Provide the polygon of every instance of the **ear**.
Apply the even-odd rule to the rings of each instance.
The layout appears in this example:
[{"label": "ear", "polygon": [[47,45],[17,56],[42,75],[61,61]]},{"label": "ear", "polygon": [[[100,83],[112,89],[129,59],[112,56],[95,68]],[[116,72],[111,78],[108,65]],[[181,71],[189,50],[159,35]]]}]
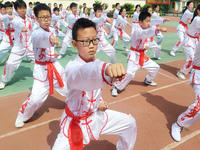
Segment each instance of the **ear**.
[{"label": "ear", "polygon": [[75,40],[71,40],[73,41],[71,42],[74,48],[77,49],[77,42]]},{"label": "ear", "polygon": [[142,23],[141,19],[139,22],[140,26]]}]

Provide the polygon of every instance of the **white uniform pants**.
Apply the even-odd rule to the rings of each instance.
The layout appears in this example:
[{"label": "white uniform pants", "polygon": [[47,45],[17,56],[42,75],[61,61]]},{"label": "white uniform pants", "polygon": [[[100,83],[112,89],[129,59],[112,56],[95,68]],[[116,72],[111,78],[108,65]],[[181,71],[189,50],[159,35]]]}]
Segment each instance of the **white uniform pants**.
[{"label": "white uniform pants", "polygon": [[[108,121],[106,125],[103,129],[101,133],[103,136],[103,134],[110,135],[118,135],[119,137],[119,141],[117,142],[116,149],[119,150],[132,150],[134,146],[136,139],[137,135],[137,131],[136,122],[134,118],[129,114],[129,115],[119,112],[107,109],[106,112],[108,116]],[[65,137],[65,135],[63,135],[63,128],[61,128],[60,132],[58,135],[52,150],[70,150],[69,142],[68,138]]]},{"label": "white uniform pants", "polygon": [[110,35],[111,30],[112,26],[111,28],[111,23],[110,25],[107,21],[104,25],[108,28],[109,32]]},{"label": "white uniform pants", "polygon": [[199,120],[200,120],[200,85],[197,85],[193,83],[192,86],[193,90],[194,89],[196,96],[196,98],[195,103],[191,104],[186,111],[179,115],[178,120],[177,118],[177,123],[182,127],[189,127]]},{"label": "white uniform pants", "polygon": [[101,51],[105,53],[110,57],[111,61],[111,63],[116,63],[116,51],[106,39],[102,40],[100,43],[99,41],[97,53],[99,51]]},{"label": "white uniform pants", "polygon": [[116,89],[123,90],[125,88],[134,77],[136,72],[139,68],[141,68],[149,72],[149,73],[146,77],[146,78],[148,82],[152,82],[154,80],[158,73],[160,66],[150,59],[146,62],[147,61],[144,61],[144,65],[142,67],[138,64],[137,64],[133,61],[132,60],[128,60],[127,71],[126,75],[125,75],[124,79],[123,79],[120,81],[114,83],[114,85],[118,88]]},{"label": "white uniform pants", "polygon": [[27,59],[30,60],[34,60],[34,56],[33,53],[32,53],[27,50],[27,52],[25,52],[25,54],[21,56],[22,55],[19,55],[11,53],[8,59],[8,62],[7,60],[5,66],[4,70],[4,74],[2,76],[2,81],[5,82],[9,82],[11,80],[12,74],[13,72],[17,70],[21,62],[26,55],[27,57]]},{"label": "white uniform pants", "polygon": [[[49,81],[42,82],[38,80],[34,79],[34,81],[32,91],[30,96],[22,105],[18,114],[18,117],[24,122],[28,120],[33,116],[34,112],[40,108],[43,104],[47,98],[49,94]],[[53,81],[54,89],[60,93],[60,94],[64,96],[65,88],[60,88],[58,81],[54,79]],[[61,76],[61,77],[64,82],[64,76],[65,75]]]},{"label": "white uniform pants", "polygon": [[177,33],[179,40],[172,49],[174,51],[172,52],[176,52],[183,44],[183,41],[185,36],[185,32],[181,31],[178,30]]},{"label": "white uniform pants", "polygon": [[11,48],[12,46],[11,47],[9,42],[6,42],[3,40],[0,45],[0,63],[1,63],[3,59],[8,52]]},{"label": "white uniform pants", "polygon": [[184,50],[186,55],[186,61],[184,65],[184,66],[179,70],[185,74],[187,74],[191,71],[192,67],[192,64],[195,52],[195,49],[189,46],[185,45],[183,45]]},{"label": "white uniform pants", "polygon": [[161,50],[161,46],[159,45],[153,40],[153,41],[149,43],[149,49],[150,49],[154,52],[154,56],[155,58],[159,58]]},{"label": "white uniform pants", "polygon": [[161,32],[158,32],[157,36],[156,34],[157,38],[157,44],[160,45],[163,39],[163,36]]},{"label": "white uniform pants", "polygon": [[71,36],[68,34],[66,34],[63,40],[61,48],[59,51],[59,54],[64,55],[65,54],[67,49],[69,45],[72,40]]},{"label": "white uniform pants", "polygon": [[[129,35],[125,32],[123,30],[122,39],[125,43],[123,47],[125,48],[129,45],[130,41],[130,39]],[[114,39],[113,44],[112,44],[114,48],[118,43],[118,38],[120,37],[121,39],[120,34],[120,32],[119,31],[115,32],[117,31],[113,31],[113,35]]]}]

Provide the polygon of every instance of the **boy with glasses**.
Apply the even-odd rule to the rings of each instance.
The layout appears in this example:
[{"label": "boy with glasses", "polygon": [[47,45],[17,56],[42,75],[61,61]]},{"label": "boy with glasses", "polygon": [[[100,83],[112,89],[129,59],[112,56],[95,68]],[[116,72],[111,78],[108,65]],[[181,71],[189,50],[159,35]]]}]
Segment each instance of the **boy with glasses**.
[{"label": "boy with glasses", "polygon": [[72,33],[73,37],[72,44],[78,51],[78,54],[76,58],[68,63],[65,68],[65,74],[67,87],[66,94],[66,107],[61,119],[60,130],[52,150],[83,150],[83,146],[88,145],[90,142],[92,136],[95,141],[99,139],[100,134],[109,134],[116,135],[120,136],[118,143],[117,141],[116,150],[132,150],[136,141],[137,131],[135,120],[130,114],[126,114],[108,109],[108,106],[106,102],[104,102],[101,96],[102,92],[102,88],[104,88],[109,84],[111,84],[114,78],[120,78],[125,74],[125,70],[122,64],[117,63],[115,64],[109,64],[101,61],[97,61],[94,56],[95,56],[98,46],[98,39],[96,31],[96,27],[95,23],[90,20],[84,18],[78,19],[74,25]]},{"label": "boy with glasses", "polygon": [[35,7],[34,8],[34,13],[36,17],[36,21],[39,23],[40,27],[36,30],[34,30],[31,37],[33,44],[33,49],[35,58],[35,62],[33,74],[34,80],[33,86],[31,94],[27,100],[23,103],[21,109],[19,110],[17,118],[15,123],[15,127],[20,128],[18,127],[23,127],[25,122],[31,118],[36,110],[40,108],[47,98],[49,94],[53,94],[53,89],[57,90],[61,95],[64,95],[65,89],[64,82],[63,84],[64,76],[64,69],[56,59],[55,56],[56,58],[59,54],[55,52],[54,47],[56,44],[57,46],[59,42],[59,38],[55,37],[54,33],[49,28],[51,20],[51,11],[49,7],[45,4],[40,4]]}]

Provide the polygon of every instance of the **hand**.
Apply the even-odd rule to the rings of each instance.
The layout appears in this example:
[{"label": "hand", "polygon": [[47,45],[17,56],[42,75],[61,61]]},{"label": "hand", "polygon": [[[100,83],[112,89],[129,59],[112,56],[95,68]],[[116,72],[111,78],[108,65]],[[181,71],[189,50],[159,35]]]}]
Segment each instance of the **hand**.
[{"label": "hand", "polygon": [[104,101],[100,101],[98,109],[101,111],[106,111],[104,110],[108,109],[108,103]]},{"label": "hand", "polygon": [[25,27],[22,27],[21,31],[22,29],[22,32],[27,32],[29,30]]},{"label": "hand", "polygon": [[122,76],[124,76],[126,72],[124,67],[123,64],[119,63],[114,63],[116,64],[112,64],[106,67],[105,72],[106,75],[112,78],[116,78],[116,80],[121,80],[122,78]]},{"label": "hand", "polygon": [[157,32],[158,31],[166,32],[167,31],[166,27],[162,27],[164,28],[157,28]]},{"label": "hand", "polygon": [[144,48],[144,50],[148,50],[149,48],[150,47],[146,45]]},{"label": "hand", "polygon": [[2,17],[1,19],[0,17],[0,21],[3,21]]},{"label": "hand", "polygon": [[61,19],[64,19],[65,17],[66,16],[61,16]]},{"label": "hand", "polygon": [[54,36],[51,36],[50,40],[51,42],[52,43],[56,45],[60,44],[59,43],[59,38]]},{"label": "hand", "polygon": [[165,21],[169,21],[171,19],[167,18],[166,17]]},{"label": "hand", "polygon": [[113,21],[109,18],[107,18],[107,22],[111,24],[112,22]]},{"label": "hand", "polygon": [[60,54],[58,52],[54,51],[54,57],[57,58]]}]

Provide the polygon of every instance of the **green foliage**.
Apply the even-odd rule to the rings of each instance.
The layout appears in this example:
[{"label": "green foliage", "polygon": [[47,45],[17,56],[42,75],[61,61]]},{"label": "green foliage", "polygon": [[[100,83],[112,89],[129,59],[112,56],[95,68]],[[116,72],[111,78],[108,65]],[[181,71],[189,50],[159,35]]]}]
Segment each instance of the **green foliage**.
[{"label": "green foliage", "polygon": [[124,7],[126,10],[127,11],[134,11],[134,7],[135,7],[133,4],[129,3],[126,3],[120,7]]},{"label": "green foliage", "polygon": [[98,0],[94,0],[96,1],[93,3],[97,4],[102,5],[102,1]]},{"label": "green foliage", "polygon": [[2,4],[4,0],[0,0],[0,4]]},{"label": "green foliage", "polygon": [[83,5],[79,5],[79,9],[82,9]]},{"label": "green foliage", "polygon": [[170,5],[160,5],[160,12],[164,13],[168,13],[168,11],[170,7]]},{"label": "green foliage", "polygon": [[143,6],[141,6],[141,11],[145,11],[148,6],[151,6],[153,10],[153,8],[151,4],[146,4]]},{"label": "green foliage", "polygon": [[106,6],[105,10],[106,9],[109,7],[108,3],[104,3]]}]

